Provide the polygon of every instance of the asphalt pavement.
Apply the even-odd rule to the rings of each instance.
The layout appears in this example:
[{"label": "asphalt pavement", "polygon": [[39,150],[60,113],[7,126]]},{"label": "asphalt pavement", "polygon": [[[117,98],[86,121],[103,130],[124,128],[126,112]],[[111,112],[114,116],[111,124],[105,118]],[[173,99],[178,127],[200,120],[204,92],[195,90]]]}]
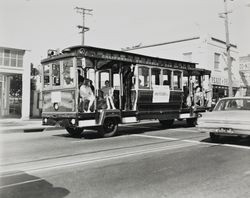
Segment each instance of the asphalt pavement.
[{"label": "asphalt pavement", "polygon": [[112,138],[99,138],[94,130],[86,130],[80,138],[73,138],[63,130],[55,130],[48,133],[9,133],[1,134],[0,143],[2,147],[2,160],[0,164],[0,197],[17,198],[41,197],[52,198],[58,197],[115,198],[139,197],[148,198],[157,197],[192,198],[209,197],[227,198],[250,197],[249,187],[250,183],[250,171],[249,167],[250,159],[249,150],[250,142],[246,139],[223,138],[220,143],[212,143],[207,133],[201,133],[193,127],[187,127],[181,122],[168,129],[163,129],[159,123],[150,122],[131,125],[124,125],[119,128],[120,135]]}]

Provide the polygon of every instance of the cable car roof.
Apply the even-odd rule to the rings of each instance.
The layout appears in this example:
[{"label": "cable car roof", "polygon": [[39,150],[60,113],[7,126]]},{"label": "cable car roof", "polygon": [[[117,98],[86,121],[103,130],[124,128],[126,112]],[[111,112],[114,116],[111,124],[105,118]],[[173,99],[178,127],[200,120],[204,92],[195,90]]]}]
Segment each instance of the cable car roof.
[{"label": "cable car roof", "polygon": [[201,72],[205,74],[209,74],[212,73],[208,70],[195,68],[196,64],[196,63],[162,58],[149,56],[127,52],[119,50],[114,50],[90,46],[80,45],[75,45],[77,46],[72,46],[64,49],[61,53],[55,55],[51,55],[51,56],[41,61],[41,63],[44,63],[61,59],[64,58],[77,56],[75,57],[86,57],[100,59],[111,60],[115,61],[128,62],[134,64],[138,64],[156,66],[167,68],[186,70],[188,70],[192,72]]}]

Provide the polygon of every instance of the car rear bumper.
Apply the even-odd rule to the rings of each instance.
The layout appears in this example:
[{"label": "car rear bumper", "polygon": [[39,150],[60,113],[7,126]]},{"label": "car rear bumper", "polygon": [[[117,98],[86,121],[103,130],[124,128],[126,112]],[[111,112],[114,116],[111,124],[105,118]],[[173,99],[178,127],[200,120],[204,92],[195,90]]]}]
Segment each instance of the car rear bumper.
[{"label": "car rear bumper", "polygon": [[245,135],[249,136],[250,134],[250,125],[246,126],[242,126],[242,127],[238,125],[238,126],[227,125],[223,125],[217,126],[216,125],[210,126],[204,126],[198,125],[197,127],[200,132],[204,132],[220,134],[227,135]]}]

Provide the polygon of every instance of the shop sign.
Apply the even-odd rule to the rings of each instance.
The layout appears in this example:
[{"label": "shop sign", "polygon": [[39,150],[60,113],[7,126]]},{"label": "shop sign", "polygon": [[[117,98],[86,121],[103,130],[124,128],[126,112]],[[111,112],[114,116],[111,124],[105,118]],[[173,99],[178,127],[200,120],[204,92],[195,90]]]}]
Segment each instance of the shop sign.
[{"label": "shop sign", "polygon": [[212,84],[220,85],[227,86],[228,86],[228,79],[223,78],[219,77],[211,77],[211,80]]},{"label": "shop sign", "polygon": [[239,70],[242,71],[243,69],[243,71],[247,70],[250,71],[250,62],[245,62],[247,63],[240,63],[240,67]]}]

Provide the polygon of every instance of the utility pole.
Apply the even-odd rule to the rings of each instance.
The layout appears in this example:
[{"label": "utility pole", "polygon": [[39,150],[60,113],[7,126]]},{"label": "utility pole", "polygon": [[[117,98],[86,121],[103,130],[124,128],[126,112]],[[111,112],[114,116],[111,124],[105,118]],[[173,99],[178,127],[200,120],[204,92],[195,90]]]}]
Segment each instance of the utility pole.
[{"label": "utility pole", "polygon": [[227,0],[224,0],[224,13],[221,13],[225,16],[223,16],[225,21],[224,24],[225,22],[226,41],[226,47],[227,61],[228,77],[228,89],[229,91],[228,96],[231,97],[233,96],[232,81],[232,59],[230,53],[230,47],[231,47],[229,39],[229,31],[228,22],[229,24],[228,19],[228,14],[232,12],[233,11],[228,11],[227,6]]},{"label": "utility pole", "polygon": [[80,25],[76,26],[80,29],[81,29],[81,32],[80,32],[82,35],[82,45],[84,45],[85,39],[85,32],[89,31],[89,28],[87,27],[85,27],[85,15],[93,15],[90,13],[94,10],[90,9],[88,9],[80,7],[76,7],[74,8],[78,11],[76,12],[82,14],[83,21],[82,26]]}]

